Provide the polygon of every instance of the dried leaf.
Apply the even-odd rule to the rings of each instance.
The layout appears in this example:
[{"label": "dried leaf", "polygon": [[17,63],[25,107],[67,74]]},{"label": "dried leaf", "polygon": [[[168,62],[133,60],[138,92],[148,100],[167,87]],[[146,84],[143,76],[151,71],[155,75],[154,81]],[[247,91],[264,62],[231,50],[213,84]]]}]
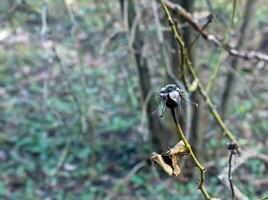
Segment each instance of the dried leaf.
[{"label": "dried leaf", "polygon": [[172,155],[176,155],[178,156],[188,154],[188,151],[185,146],[183,142],[184,141],[179,141],[175,146],[167,151],[166,154],[170,156]]},{"label": "dried leaf", "polygon": [[172,161],[173,173],[176,177],[177,176],[181,173],[181,170],[178,164],[178,157],[175,155],[174,154],[171,158]]},{"label": "dried leaf", "polygon": [[165,162],[162,156],[163,155],[158,154],[154,152],[153,151],[151,158],[154,162],[155,162],[167,173],[171,176],[173,173],[173,168]]},{"label": "dried leaf", "polygon": [[189,153],[184,144],[183,141],[179,141],[174,147],[170,149],[165,153],[161,155],[154,152],[153,153],[151,157],[151,159],[155,162],[167,173],[171,176],[172,175],[178,176],[181,172],[181,170],[178,164],[179,159],[180,157]]}]

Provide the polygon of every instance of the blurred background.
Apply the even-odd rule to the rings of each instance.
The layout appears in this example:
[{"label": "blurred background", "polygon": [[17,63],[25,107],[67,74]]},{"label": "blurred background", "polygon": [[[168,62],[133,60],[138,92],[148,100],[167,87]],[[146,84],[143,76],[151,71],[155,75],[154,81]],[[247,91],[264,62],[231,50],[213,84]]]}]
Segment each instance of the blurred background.
[{"label": "blurred background", "polygon": [[[22,200],[109,199],[167,199],[199,200],[203,198],[198,189],[199,174],[188,156],[180,164],[182,172],[178,177],[170,177],[158,166],[153,164],[150,159],[152,152],[165,152],[169,147],[173,147],[179,140],[170,114],[167,109],[163,117],[159,117],[161,110],[156,100],[157,94],[163,86],[170,83],[182,86],[179,50],[159,1],[140,0],[1,0],[0,5],[0,191],[0,199]],[[268,194],[268,72],[267,68],[268,40],[268,0],[213,0],[172,0],[190,12],[193,21],[207,33],[211,34],[209,38],[204,37],[183,17],[172,12],[176,19],[185,44],[189,49],[189,55],[200,80],[204,86],[211,82],[209,95],[230,130],[234,133],[242,147],[243,156],[235,156],[233,165],[238,167],[233,171],[233,182],[241,194],[238,199],[264,199]],[[231,199],[230,184],[225,182],[229,153],[226,146],[228,142],[212,116],[205,102],[197,92],[189,93],[185,92],[187,99],[199,104],[199,108],[183,102],[179,115],[180,123],[197,156],[206,169],[206,184],[208,191],[216,197],[223,199]],[[243,57],[232,55],[230,47],[243,52],[252,52]],[[213,14],[214,18],[209,24],[208,14]],[[215,78],[211,80],[213,73]]]}]

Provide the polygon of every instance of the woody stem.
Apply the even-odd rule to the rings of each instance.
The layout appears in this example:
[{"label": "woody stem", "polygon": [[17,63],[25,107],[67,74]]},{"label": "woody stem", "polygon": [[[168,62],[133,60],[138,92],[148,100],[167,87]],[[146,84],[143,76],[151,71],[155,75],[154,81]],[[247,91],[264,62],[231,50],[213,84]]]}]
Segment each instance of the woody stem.
[{"label": "woody stem", "polygon": [[186,148],[189,152],[189,153],[198,169],[199,169],[200,173],[200,179],[199,188],[203,195],[206,200],[208,200],[212,199],[212,198],[208,193],[206,189],[204,184],[205,178],[205,169],[200,163],[193,152],[191,147],[186,138],[181,128],[181,127],[177,121],[175,112],[175,108],[171,108],[171,113],[175,124],[179,135],[179,137],[183,142]]}]

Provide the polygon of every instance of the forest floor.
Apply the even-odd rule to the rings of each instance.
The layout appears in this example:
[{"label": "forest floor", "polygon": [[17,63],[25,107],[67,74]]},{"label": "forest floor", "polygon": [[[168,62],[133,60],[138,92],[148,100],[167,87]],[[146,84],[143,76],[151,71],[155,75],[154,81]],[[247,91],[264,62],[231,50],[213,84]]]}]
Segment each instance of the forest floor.
[{"label": "forest floor", "polygon": [[[146,122],[140,97],[139,83],[134,61],[129,52],[129,39],[122,27],[122,19],[117,13],[120,9],[118,4],[114,9],[107,2],[99,5],[95,2],[78,1],[74,3],[51,1],[47,4],[31,0],[24,4],[17,3],[16,12],[0,6],[0,119],[0,199],[21,200],[43,199],[47,200],[88,199],[166,199],[171,200],[175,199],[192,200],[202,198],[198,188],[199,175],[197,169],[187,177],[187,167],[181,169],[186,173],[177,177],[170,177],[163,173],[160,168],[150,161],[151,153],[155,150],[150,143]],[[263,160],[256,156],[244,163],[233,175],[233,182],[249,199],[253,200],[268,194],[268,162],[266,158],[268,154],[268,127],[267,64],[259,68],[241,72],[238,77],[241,82],[229,112],[227,123],[231,128],[240,133],[239,138],[249,154],[258,150],[259,154],[264,155]],[[206,138],[211,138],[203,147],[208,154],[202,160],[207,170],[206,184],[210,193],[222,199],[230,199],[228,188],[223,185],[219,176],[224,168],[228,166],[228,151],[222,152],[226,147],[227,140],[215,137],[219,129],[205,133]],[[203,55],[200,44],[200,65],[215,62],[215,54]],[[155,77],[164,74],[163,69],[158,70]],[[253,63],[243,62],[246,69]]]}]

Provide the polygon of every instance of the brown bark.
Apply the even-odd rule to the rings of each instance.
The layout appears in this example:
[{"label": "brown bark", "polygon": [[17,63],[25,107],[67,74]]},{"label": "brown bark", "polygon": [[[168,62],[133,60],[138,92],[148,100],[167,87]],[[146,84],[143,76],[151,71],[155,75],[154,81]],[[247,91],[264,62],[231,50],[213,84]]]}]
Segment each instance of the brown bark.
[{"label": "brown bark", "polygon": [[[144,102],[147,96],[150,92],[152,88],[149,69],[146,58],[142,56],[142,50],[144,41],[142,35],[140,34],[142,34],[138,26],[135,32],[135,37],[132,48],[133,48],[135,60],[136,62],[138,72],[140,85],[142,96]],[[152,100],[148,102],[147,109],[147,114],[148,124],[152,137],[151,137],[153,145],[154,145],[158,148],[160,147],[162,150],[166,148],[165,139],[165,135],[159,117],[156,115],[152,115],[153,112],[155,107]],[[135,9],[135,5],[133,0],[125,0],[123,4],[120,0],[120,4],[124,6],[126,1],[127,1],[128,8],[127,6],[128,13],[128,26],[131,28],[133,24],[136,14]]]}]

